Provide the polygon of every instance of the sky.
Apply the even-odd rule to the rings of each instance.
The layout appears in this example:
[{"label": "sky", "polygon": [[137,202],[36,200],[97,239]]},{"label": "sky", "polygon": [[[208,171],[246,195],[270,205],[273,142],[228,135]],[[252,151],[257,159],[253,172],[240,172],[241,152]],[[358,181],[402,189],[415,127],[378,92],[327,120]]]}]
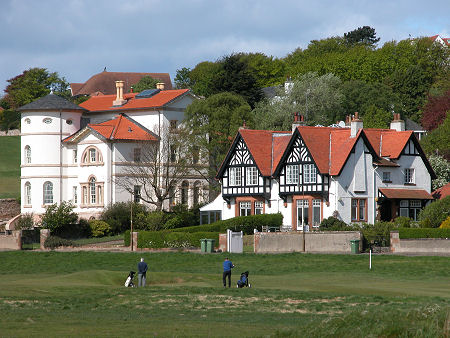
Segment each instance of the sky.
[{"label": "sky", "polygon": [[267,55],[281,58],[298,48],[306,48],[309,41],[337,36],[366,25],[374,28],[381,39],[379,46],[388,41],[439,34],[443,37],[450,37],[450,0],[419,1],[415,0],[307,0],[252,0],[132,0],[0,0],[0,96],[2,96],[8,80],[33,67],[41,67],[57,73],[69,82],[84,82],[107,67],[107,71],[126,72],[151,72],[170,73],[173,82],[177,69],[184,67],[194,68],[201,61],[215,61],[221,57],[236,52],[261,52]]}]

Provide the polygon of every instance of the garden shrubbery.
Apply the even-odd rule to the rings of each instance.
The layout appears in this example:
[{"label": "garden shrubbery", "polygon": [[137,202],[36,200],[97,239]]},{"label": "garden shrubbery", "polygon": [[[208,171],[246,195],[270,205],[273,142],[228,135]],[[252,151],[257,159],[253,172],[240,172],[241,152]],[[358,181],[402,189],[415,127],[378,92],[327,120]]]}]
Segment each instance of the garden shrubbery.
[{"label": "garden shrubbery", "polygon": [[442,222],[439,228],[444,229],[450,229],[450,216],[448,216],[444,222]]},{"label": "garden shrubbery", "polygon": [[444,198],[431,203],[424,208],[419,214],[419,223],[422,228],[438,228],[446,219],[450,214],[450,195]]},{"label": "garden shrubbery", "polygon": [[[183,232],[159,231],[140,231],[137,244],[139,248],[177,248],[200,247],[200,240],[206,238],[215,239],[216,247],[218,244],[219,236],[219,232],[197,232],[193,233]],[[124,234],[124,241],[126,246],[130,246],[130,231],[126,231]]]},{"label": "garden shrubbery", "polygon": [[72,246],[70,247],[76,246],[74,242],[70,240],[66,239],[56,236],[50,236],[45,240],[44,245],[45,248],[54,249],[58,247],[65,246]]},{"label": "garden shrubbery", "polygon": [[348,230],[348,229],[352,230],[354,229],[350,227],[344,222],[335,217],[331,216],[329,218],[323,219],[320,225],[319,230],[324,231],[328,230],[331,231],[337,231]]},{"label": "garden shrubbery", "polygon": [[100,220],[91,220],[89,221],[89,225],[91,232],[91,236],[94,237],[101,237],[105,236],[109,234],[111,229],[110,225],[104,221]]}]

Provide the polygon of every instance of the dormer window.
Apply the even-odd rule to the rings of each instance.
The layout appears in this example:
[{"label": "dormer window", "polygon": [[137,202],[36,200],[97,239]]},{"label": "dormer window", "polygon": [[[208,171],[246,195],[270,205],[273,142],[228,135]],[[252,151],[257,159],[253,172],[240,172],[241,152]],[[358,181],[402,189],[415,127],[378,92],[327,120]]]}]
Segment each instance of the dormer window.
[{"label": "dormer window", "polygon": [[91,146],[87,148],[86,148],[81,158],[82,158],[81,165],[103,165],[103,160],[102,155],[98,148],[94,147],[95,146]]}]

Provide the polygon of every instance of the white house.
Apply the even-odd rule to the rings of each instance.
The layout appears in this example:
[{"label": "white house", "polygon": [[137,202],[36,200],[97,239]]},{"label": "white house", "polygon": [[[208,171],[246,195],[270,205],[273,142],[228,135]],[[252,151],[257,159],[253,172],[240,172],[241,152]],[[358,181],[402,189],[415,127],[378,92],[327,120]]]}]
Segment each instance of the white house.
[{"label": "white house", "polygon": [[217,175],[222,187],[221,193],[215,201],[201,208],[203,223],[212,218],[228,219],[237,216],[280,212],[283,216],[283,227],[287,230],[303,230],[303,226],[317,227],[324,218],[334,215],[347,223],[362,222],[373,223],[377,220],[390,220],[398,216],[406,216],[416,220],[419,212],[431,198],[431,181],[435,175],[413,131],[405,131],[405,124],[396,113],[389,129],[363,129],[363,123],[356,113],[348,128],[303,126],[297,116],[291,132],[240,129]]},{"label": "white house", "polygon": [[[186,107],[196,98],[189,90],[165,90],[160,84],[158,89],[148,90],[141,93],[131,93],[123,94],[123,81],[116,81],[117,94],[92,97],[78,106],[54,94],[50,94],[20,108],[21,116],[21,213],[43,214],[46,206],[63,201],[71,201],[76,206],[74,211],[84,218],[97,217],[108,204],[123,201],[128,201],[132,198],[131,194],[116,184],[115,178],[122,173],[125,166],[139,164],[141,146],[146,142],[159,142],[163,126],[169,126],[174,132],[183,119]],[[192,172],[181,180],[177,188],[180,192],[171,203],[183,203],[190,207],[203,201],[203,192],[208,189],[206,181],[199,175]],[[139,197],[141,186],[134,186],[134,198]],[[169,209],[169,201],[165,201],[164,207]]]}]

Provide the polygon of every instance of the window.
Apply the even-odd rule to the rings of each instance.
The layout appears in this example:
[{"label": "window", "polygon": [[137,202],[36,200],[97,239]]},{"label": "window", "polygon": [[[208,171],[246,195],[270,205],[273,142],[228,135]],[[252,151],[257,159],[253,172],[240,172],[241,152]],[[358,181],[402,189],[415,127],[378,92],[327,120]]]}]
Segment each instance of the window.
[{"label": "window", "polygon": [[52,182],[48,182],[48,181],[44,183],[43,188],[43,200],[44,204],[53,204],[53,186]]},{"label": "window", "polygon": [[391,181],[390,174],[392,173],[388,172],[383,172],[383,179],[382,177],[383,182],[385,182],[390,183]]},{"label": "window", "polygon": [[91,163],[95,163],[96,161],[96,150],[92,148],[90,149],[89,150],[89,159]]},{"label": "window", "polygon": [[25,164],[30,164],[31,162],[31,147],[27,145],[26,147],[25,145]]},{"label": "window", "polygon": [[73,203],[76,204],[78,203],[78,199],[77,188],[76,186],[73,186]]},{"label": "window", "polygon": [[316,168],[314,164],[306,164],[303,166],[304,174],[304,183],[316,183],[317,175],[317,173]]},{"label": "window", "polygon": [[185,205],[189,204],[188,203],[188,193],[189,183],[187,181],[183,181],[182,183],[181,192],[181,203]]},{"label": "window", "polygon": [[299,182],[299,166],[297,165],[287,165],[286,168],[286,184],[298,184]]},{"label": "window", "polygon": [[299,230],[303,230],[303,225],[308,225],[309,223],[309,201],[305,199],[303,200],[297,200],[297,219],[298,217],[297,225],[297,229]]},{"label": "window", "polygon": [[73,150],[73,163],[77,163],[77,150]]},{"label": "window", "polygon": [[194,206],[199,204],[200,188],[200,181],[199,183],[198,181],[194,183],[193,198],[193,204]]},{"label": "window", "polygon": [[88,198],[88,191],[87,193],[88,189],[87,186],[83,186],[83,204],[87,205],[89,201]]},{"label": "window", "polygon": [[89,184],[90,200],[90,204],[96,204],[96,180],[93,176],[91,179],[90,177]]},{"label": "window", "polygon": [[43,123],[47,124],[51,124],[52,123],[52,119],[50,118],[44,118],[43,121]]},{"label": "window", "polygon": [[141,148],[134,148],[134,152],[133,156],[134,162],[140,162],[141,160]]},{"label": "window", "polygon": [[141,199],[141,185],[134,185],[133,194],[135,204],[136,203],[140,203]]},{"label": "window", "polygon": [[25,185],[24,189],[25,203],[27,205],[31,205],[31,186],[30,182],[26,182]]},{"label": "window", "polygon": [[258,183],[258,171],[256,167],[250,167],[246,168],[246,184],[249,185],[257,185]]},{"label": "window", "polygon": [[91,146],[87,148],[83,152],[82,156],[81,165],[102,165],[103,161],[101,153],[96,147]]},{"label": "window", "polygon": [[251,215],[251,202],[240,202],[239,207],[240,207],[240,211],[239,215],[242,216],[247,216]]},{"label": "window", "polygon": [[197,164],[199,161],[199,147],[197,146],[193,146],[192,149],[192,158],[193,164]]},{"label": "window", "polygon": [[254,201],[255,215],[263,214],[263,202],[261,201],[256,201],[255,203]]},{"label": "window", "polygon": [[413,220],[416,221],[418,220],[418,215],[422,208],[422,202],[419,200],[401,200],[400,203],[400,210],[399,215],[404,217],[408,217]]},{"label": "window", "polygon": [[405,169],[405,184],[414,184],[415,180],[414,179],[414,169],[412,168],[409,168]]},{"label": "window", "polygon": [[73,124],[73,121],[71,119],[67,119],[69,120],[66,120],[66,124],[71,125]]},{"label": "window", "polygon": [[170,148],[170,162],[174,163],[175,162],[176,162],[177,153],[176,148],[174,145],[171,145]]},{"label": "window", "polygon": [[242,180],[242,178],[241,173],[242,175],[241,168],[239,167],[231,167],[233,168],[229,168],[229,174],[230,183],[229,181],[230,186],[241,186]]},{"label": "window", "polygon": [[321,200],[319,199],[314,199],[313,202],[313,213],[312,215],[313,227],[319,227],[321,220]]},{"label": "window", "polygon": [[354,221],[366,221],[366,200],[364,199],[352,199],[351,204],[351,220]]}]

